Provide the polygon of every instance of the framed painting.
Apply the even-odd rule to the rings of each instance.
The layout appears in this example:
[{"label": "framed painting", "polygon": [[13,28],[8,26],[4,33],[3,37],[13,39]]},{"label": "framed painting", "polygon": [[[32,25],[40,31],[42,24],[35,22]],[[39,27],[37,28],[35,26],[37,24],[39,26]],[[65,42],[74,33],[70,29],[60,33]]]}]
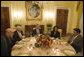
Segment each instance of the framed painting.
[{"label": "framed painting", "polygon": [[42,5],[36,3],[32,3],[32,1],[25,1],[26,13],[26,19],[29,20],[42,20],[42,7],[41,9]]}]

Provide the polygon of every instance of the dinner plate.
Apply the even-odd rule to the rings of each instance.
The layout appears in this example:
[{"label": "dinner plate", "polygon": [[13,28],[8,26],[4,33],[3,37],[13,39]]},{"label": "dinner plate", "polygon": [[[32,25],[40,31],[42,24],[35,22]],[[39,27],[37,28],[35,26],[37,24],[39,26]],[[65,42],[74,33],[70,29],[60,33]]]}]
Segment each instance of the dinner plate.
[{"label": "dinner plate", "polygon": [[15,48],[19,49],[23,47],[22,45],[15,45]]},{"label": "dinner plate", "polygon": [[26,39],[22,40],[22,42],[29,42],[31,40],[28,39],[24,40]]},{"label": "dinner plate", "polygon": [[60,42],[60,43],[66,45],[64,44],[69,44],[66,42]]},{"label": "dinner plate", "polygon": [[68,56],[75,56],[76,52],[75,54],[75,51],[67,49],[62,51],[64,52],[63,53],[67,55]]},{"label": "dinner plate", "polygon": [[24,42],[20,42],[15,45],[21,45],[26,43]]}]

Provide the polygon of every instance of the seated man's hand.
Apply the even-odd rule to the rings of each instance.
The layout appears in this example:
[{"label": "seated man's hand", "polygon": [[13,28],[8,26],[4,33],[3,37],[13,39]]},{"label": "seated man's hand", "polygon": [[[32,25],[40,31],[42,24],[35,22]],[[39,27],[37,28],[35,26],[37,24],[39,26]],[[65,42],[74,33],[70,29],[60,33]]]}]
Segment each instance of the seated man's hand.
[{"label": "seated man's hand", "polygon": [[23,35],[22,38],[23,39],[26,37]]},{"label": "seated man's hand", "polygon": [[16,45],[18,42],[20,41],[16,41]]}]

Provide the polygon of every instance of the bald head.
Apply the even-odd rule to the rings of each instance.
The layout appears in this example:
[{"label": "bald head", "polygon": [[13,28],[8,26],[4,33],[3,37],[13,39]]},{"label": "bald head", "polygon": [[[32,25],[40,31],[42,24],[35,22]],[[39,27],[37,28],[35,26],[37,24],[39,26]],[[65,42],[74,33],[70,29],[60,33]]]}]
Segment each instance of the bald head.
[{"label": "bald head", "polygon": [[20,32],[22,30],[21,26],[18,26],[17,25],[16,30]]},{"label": "bald head", "polygon": [[12,28],[8,28],[7,27],[6,32],[13,32],[13,29]]},{"label": "bald head", "polygon": [[7,28],[6,31],[6,36],[9,37],[13,37],[13,32],[14,32],[12,28]]}]

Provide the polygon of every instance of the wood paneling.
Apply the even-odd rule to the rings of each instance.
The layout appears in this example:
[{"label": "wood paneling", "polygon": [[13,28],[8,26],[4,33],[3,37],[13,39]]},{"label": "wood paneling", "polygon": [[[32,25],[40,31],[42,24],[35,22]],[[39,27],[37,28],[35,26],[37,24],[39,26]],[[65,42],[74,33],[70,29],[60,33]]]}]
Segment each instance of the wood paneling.
[{"label": "wood paneling", "polygon": [[5,30],[10,27],[10,23],[9,12],[9,7],[1,7],[1,35],[4,35],[5,34]]}]

